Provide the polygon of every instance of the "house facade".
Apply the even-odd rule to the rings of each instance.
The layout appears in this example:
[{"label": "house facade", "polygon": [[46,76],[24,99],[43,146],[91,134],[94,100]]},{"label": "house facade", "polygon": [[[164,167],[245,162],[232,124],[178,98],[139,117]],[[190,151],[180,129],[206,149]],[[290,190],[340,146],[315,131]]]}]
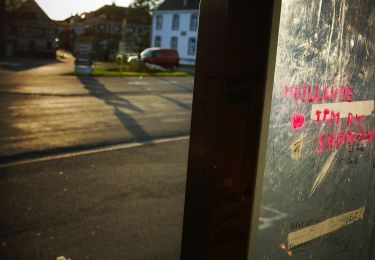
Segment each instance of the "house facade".
[{"label": "house facade", "polygon": [[[127,8],[118,6],[114,5],[106,5],[93,12],[86,13],[68,18],[65,22],[70,25],[65,30],[60,33],[60,40],[62,44],[62,48],[66,48],[74,52],[74,44],[83,37],[92,39],[92,43],[94,52],[92,55],[93,59],[106,61],[113,60],[119,51],[134,52],[139,52],[150,46],[151,24],[151,15],[143,9],[139,8]],[[75,32],[78,28],[82,28],[82,35],[77,36]]]},{"label": "house facade", "polygon": [[187,65],[195,65],[196,50],[197,44],[197,37],[199,18],[199,0],[165,0],[153,14],[151,46],[155,47],[170,48],[175,49],[178,51],[180,58],[180,64]]},{"label": "house facade", "polygon": [[58,32],[58,28],[54,21],[49,18],[34,0],[28,0],[24,2],[17,8],[11,11],[5,13],[4,26],[2,31],[4,44],[3,54],[6,56],[21,55],[30,55],[55,56],[56,39]]},{"label": "house facade", "polygon": [[149,47],[150,37],[151,17],[149,13],[143,9],[121,7],[113,5],[107,5],[87,15],[84,24],[90,28],[94,38],[94,45],[93,45],[97,58],[101,60],[113,60],[116,55],[121,49],[120,45],[123,45],[122,51],[135,52],[139,52],[145,48]]}]

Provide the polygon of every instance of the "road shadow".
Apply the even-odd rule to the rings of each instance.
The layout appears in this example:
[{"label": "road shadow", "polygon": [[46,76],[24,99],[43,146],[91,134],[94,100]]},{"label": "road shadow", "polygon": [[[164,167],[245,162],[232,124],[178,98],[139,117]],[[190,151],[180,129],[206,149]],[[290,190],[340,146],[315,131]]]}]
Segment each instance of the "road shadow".
[{"label": "road shadow", "polygon": [[0,67],[1,69],[10,71],[15,72],[19,72],[28,70],[48,65],[59,63],[61,63],[62,62],[55,58],[39,58],[37,57],[33,58],[29,57],[25,58],[8,58],[0,57]]},{"label": "road shadow", "polygon": [[[149,94],[160,98],[165,100],[183,109],[191,111],[192,107],[192,105],[191,104],[187,104],[179,100],[160,94],[153,92],[146,88],[140,85],[140,86],[137,87],[141,88],[144,92]],[[179,87],[182,89],[183,89],[182,93],[190,93],[193,91],[189,89],[187,89],[183,86],[176,85]],[[166,82],[167,85],[170,82],[162,78],[159,78],[160,81]]]},{"label": "road shadow", "polygon": [[183,109],[191,111],[192,107],[190,104],[186,104],[176,99],[159,94],[152,94],[154,95],[165,100],[174,104]]},{"label": "road shadow", "polygon": [[[173,85],[177,88],[179,88],[185,92],[190,93],[192,93],[194,88],[194,85],[190,86],[185,86],[181,84],[175,84]],[[166,84],[170,84],[171,82],[171,80],[167,78],[163,77],[158,77],[158,80],[164,82]]]},{"label": "road shadow", "polygon": [[89,92],[89,94],[95,97],[100,100],[104,101],[107,105],[112,107],[114,115],[116,116],[123,126],[125,128],[132,134],[134,138],[138,141],[150,140],[151,137],[143,128],[137,121],[136,119],[129,114],[124,112],[124,110],[135,111],[133,112],[143,113],[144,111],[129,101],[110,91],[101,83],[93,77],[89,76],[77,76],[78,79]]}]

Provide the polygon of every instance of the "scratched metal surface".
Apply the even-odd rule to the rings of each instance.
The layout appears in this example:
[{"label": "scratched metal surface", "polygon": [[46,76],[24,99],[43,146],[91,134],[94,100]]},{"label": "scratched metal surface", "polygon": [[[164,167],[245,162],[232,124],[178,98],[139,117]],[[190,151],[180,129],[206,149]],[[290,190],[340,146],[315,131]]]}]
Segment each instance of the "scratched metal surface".
[{"label": "scratched metal surface", "polygon": [[[347,118],[342,114],[338,123],[316,122],[309,116],[314,104],[348,102],[348,96],[332,98],[328,100],[307,102],[301,102],[302,91],[299,100],[295,100],[294,93],[285,97],[285,86],[302,87],[304,83],[312,85],[314,90],[315,84],[319,84],[320,94],[324,99],[324,85],[333,86],[352,86],[351,95],[353,102],[375,100],[375,0],[284,0],[282,6],[271,116],[270,122],[265,173],[263,186],[261,216],[258,229],[256,259],[262,260],[275,259],[341,259],[375,259],[375,135],[366,137],[367,130],[375,134],[374,111],[356,126],[353,121],[347,126]],[[310,226],[310,231],[320,233],[317,238],[310,239],[301,245],[288,244],[288,235]],[[359,135],[353,143],[345,139],[342,144],[335,139],[331,148],[327,149],[327,137],[320,139],[323,134],[347,133],[348,130]],[[306,116],[304,123],[300,128],[292,129],[291,116],[295,113],[300,113]],[[358,217],[358,212],[351,215],[347,212],[364,208],[363,218]],[[318,226],[326,220],[332,221],[330,228]],[[332,218],[348,213],[343,221]],[[320,141],[324,141],[324,150],[319,153]],[[279,246],[283,242],[291,253],[285,250]],[[342,224],[343,226],[333,231],[328,229]],[[361,129],[367,139],[361,138]],[[315,91],[311,93],[314,100]]]}]

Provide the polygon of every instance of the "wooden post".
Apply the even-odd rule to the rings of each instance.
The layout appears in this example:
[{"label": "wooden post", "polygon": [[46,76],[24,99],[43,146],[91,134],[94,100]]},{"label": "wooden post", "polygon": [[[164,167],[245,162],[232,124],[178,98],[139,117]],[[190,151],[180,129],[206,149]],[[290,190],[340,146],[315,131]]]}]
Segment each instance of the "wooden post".
[{"label": "wooden post", "polygon": [[263,110],[265,95],[271,28],[274,4],[273,0],[259,1],[240,0],[236,1],[224,0],[202,0],[200,8],[200,21],[194,94],[193,100],[191,134],[189,153],[181,258],[185,260],[234,259],[247,259],[250,230],[258,227],[251,227],[251,220],[254,198],[255,183],[260,142]]}]

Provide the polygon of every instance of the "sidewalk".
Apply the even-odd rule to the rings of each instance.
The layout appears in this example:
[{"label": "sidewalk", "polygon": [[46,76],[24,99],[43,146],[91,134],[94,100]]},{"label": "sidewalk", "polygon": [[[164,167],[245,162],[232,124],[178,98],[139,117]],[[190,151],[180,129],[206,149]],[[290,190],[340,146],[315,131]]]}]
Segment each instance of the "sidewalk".
[{"label": "sidewalk", "polygon": [[188,147],[188,140],[176,141],[97,153],[10,167],[1,169],[0,188],[0,240],[0,259],[55,259],[60,256],[75,259],[149,259],[172,260],[179,259],[181,236]]}]

